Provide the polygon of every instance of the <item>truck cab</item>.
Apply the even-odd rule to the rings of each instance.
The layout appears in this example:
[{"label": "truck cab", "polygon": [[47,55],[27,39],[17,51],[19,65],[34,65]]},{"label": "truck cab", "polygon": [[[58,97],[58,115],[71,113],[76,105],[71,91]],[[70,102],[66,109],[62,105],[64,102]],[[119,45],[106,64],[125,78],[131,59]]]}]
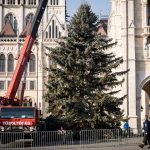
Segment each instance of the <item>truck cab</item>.
[{"label": "truck cab", "polygon": [[0,131],[3,132],[20,132],[18,131],[25,132],[30,132],[37,131],[39,128],[39,121],[40,123],[38,116],[38,112],[37,108],[33,107],[13,106],[0,106]]}]

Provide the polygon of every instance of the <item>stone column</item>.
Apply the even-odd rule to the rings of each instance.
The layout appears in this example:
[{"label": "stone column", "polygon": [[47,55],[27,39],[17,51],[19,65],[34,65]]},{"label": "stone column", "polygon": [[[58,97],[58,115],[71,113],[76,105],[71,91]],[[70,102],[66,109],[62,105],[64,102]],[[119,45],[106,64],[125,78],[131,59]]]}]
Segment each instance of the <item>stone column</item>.
[{"label": "stone column", "polygon": [[143,2],[142,5],[142,12],[141,12],[143,17],[142,24],[143,27],[147,26],[147,2]]},{"label": "stone column", "polygon": [[42,54],[43,48],[43,44],[42,39],[39,38],[38,40],[39,44],[37,50],[37,58],[38,56],[37,61],[37,78],[38,76],[37,81],[37,94],[38,108],[41,109],[42,112],[45,111],[43,99],[43,88],[44,84],[43,79],[43,52]]},{"label": "stone column", "polygon": [[[122,66],[123,66],[123,70],[127,70],[128,68],[128,60],[127,56],[128,50],[127,43],[128,45],[127,38],[127,16],[126,0],[122,0],[121,6],[122,12],[121,17],[122,15],[122,27],[121,31],[122,33],[121,37],[122,39],[122,43],[123,43],[121,48],[122,50],[122,54],[124,62]],[[127,94],[128,95],[128,81],[127,74],[125,74],[125,81],[122,86],[122,94],[125,95]],[[128,105],[129,101],[128,100],[128,96],[124,99],[124,100],[123,106],[124,112],[125,117],[127,117],[129,113],[128,108],[129,110]]]},{"label": "stone column", "polygon": [[39,0],[36,0],[36,4],[38,7],[39,3]]},{"label": "stone column", "polygon": [[[19,18],[21,21],[17,20],[18,22],[18,34],[21,35],[19,34],[23,31],[24,25],[24,6],[22,4],[20,10],[20,16],[22,17],[16,17]],[[20,18],[21,18],[22,19],[20,19]]]},{"label": "stone column", "polygon": [[135,31],[134,14],[135,13],[134,6],[134,0],[130,0],[129,2],[128,0],[128,67],[130,70],[128,74],[128,88],[129,100],[129,110],[130,126],[133,128],[137,128],[137,122],[136,107],[137,103],[136,105],[136,71],[135,49]]},{"label": "stone column", "polygon": [[0,6],[0,33],[2,29],[3,19],[3,10],[2,12],[3,9],[1,5]]}]

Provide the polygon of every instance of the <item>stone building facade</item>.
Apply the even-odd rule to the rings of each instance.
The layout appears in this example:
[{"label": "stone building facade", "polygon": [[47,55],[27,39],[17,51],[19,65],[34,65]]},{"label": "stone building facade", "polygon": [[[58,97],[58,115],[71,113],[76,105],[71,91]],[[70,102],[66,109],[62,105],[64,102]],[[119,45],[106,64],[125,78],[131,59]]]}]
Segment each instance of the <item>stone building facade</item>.
[{"label": "stone building facade", "polygon": [[[55,40],[67,35],[66,24],[66,0],[49,0],[46,8],[44,14],[42,21],[41,21],[37,37],[37,40],[33,46],[32,51],[28,65],[27,71],[26,82],[26,88],[24,96],[27,101],[29,101],[32,106],[36,103],[39,108],[44,113],[46,109],[45,103],[43,100],[43,96],[46,90],[44,84],[47,78],[47,72],[42,68],[50,66],[51,62],[45,54],[47,50],[45,47],[57,47]],[[0,0],[0,96],[4,96],[8,87],[10,81],[15,68],[20,51],[26,36],[27,35],[31,25],[31,22],[36,11],[36,9],[39,3],[39,0]],[[20,96],[21,90],[21,83],[16,94],[16,96]]]},{"label": "stone building facade", "polygon": [[122,95],[127,93],[127,96],[122,107],[124,111],[125,117],[129,117],[129,123],[132,128],[140,128],[145,115],[146,114],[150,115],[149,110],[150,112],[150,0],[111,0],[112,4],[112,7],[109,19],[108,28],[108,36],[114,39],[113,40],[118,42],[116,47],[111,48],[116,54],[118,56],[122,56],[124,60],[124,64],[120,66],[119,70],[125,70],[129,69],[129,72],[125,76],[125,81],[121,88],[122,88],[122,92],[119,93]]},{"label": "stone building facade", "polygon": [[108,17],[107,19],[105,18],[101,18],[98,23],[97,29],[98,27],[97,32],[98,34],[102,36],[107,36],[107,29],[108,21]]}]

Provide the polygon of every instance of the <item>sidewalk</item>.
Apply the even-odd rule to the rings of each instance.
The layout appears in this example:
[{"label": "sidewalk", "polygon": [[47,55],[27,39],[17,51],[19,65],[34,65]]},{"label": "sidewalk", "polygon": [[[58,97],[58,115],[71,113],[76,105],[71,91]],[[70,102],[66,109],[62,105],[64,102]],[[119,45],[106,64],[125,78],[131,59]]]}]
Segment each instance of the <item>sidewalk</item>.
[{"label": "sidewalk", "polygon": [[86,150],[84,149],[89,150],[147,150],[145,149],[149,150],[148,149],[146,145],[144,148],[137,147],[139,146],[136,144],[132,144],[134,145],[122,145],[111,147],[108,146],[104,147],[93,147],[89,148],[85,147],[87,148],[75,149],[78,150]]},{"label": "sidewalk", "polygon": [[[113,147],[107,147],[99,148],[99,150],[136,150],[149,149],[147,147],[141,148],[137,146],[139,145],[119,145],[121,146]],[[95,149],[90,149],[93,150]]]},{"label": "sidewalk", "polygon": [[[108,147],[110,146],[102,147],[87,147],[89,148],[85,147],[67,147],[69,148],[63,147],[64,148],[60,147],[55,148],[53,147],[54,148],[50,147],[42,147],[28,148],[24,148],[24,150],[147,150],[145,149],[149,150],[148,149],[147,147],[141,148],[137,146],[139,145],[119,145],[121,146]],[[0,150],[8,150],[6,149],[0,148]],[[18,150],[23,150],[18,148],[17,149]],[[11,150],[16,150],[16,149],[10,149]]]}]

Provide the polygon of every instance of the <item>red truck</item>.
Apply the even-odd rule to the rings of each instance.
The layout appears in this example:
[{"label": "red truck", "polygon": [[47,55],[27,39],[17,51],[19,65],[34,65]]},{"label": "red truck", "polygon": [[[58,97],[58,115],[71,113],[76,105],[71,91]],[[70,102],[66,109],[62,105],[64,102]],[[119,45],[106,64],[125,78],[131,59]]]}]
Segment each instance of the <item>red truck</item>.
[{"label": "red truck", "polygon": [[40,123],[38,116],[38,110],[34,107],[28,107],[8,106],[1,106],[0,115],[0,128],[1,132],[22,132],[27,133],[39,130],[38,128],[39,128],[38,126]]},{"label": "red truck", "polygon": [[30,58],[31,50],[34,43],[36,39],[38,29],[44,12],[47,5],[48,0],[41,0],[39,1],[39,5],[38,7],[32,23],[31,26],[30,31],[27,36],[20,52],[20,56],[19,56],[17,65],[13,74],[13,76],[8,88],[5,96],[4,97],[0,97],[0,133],[5,132],[19,131],[23,132],[28,133],[35,131],[41,130],[41,124],[38,112],[38,110],[35,105],[35,107],[30,107],[22,106],[23,101],[20,99],[15,98],[21,79],[25,70],[27,64]]}]

